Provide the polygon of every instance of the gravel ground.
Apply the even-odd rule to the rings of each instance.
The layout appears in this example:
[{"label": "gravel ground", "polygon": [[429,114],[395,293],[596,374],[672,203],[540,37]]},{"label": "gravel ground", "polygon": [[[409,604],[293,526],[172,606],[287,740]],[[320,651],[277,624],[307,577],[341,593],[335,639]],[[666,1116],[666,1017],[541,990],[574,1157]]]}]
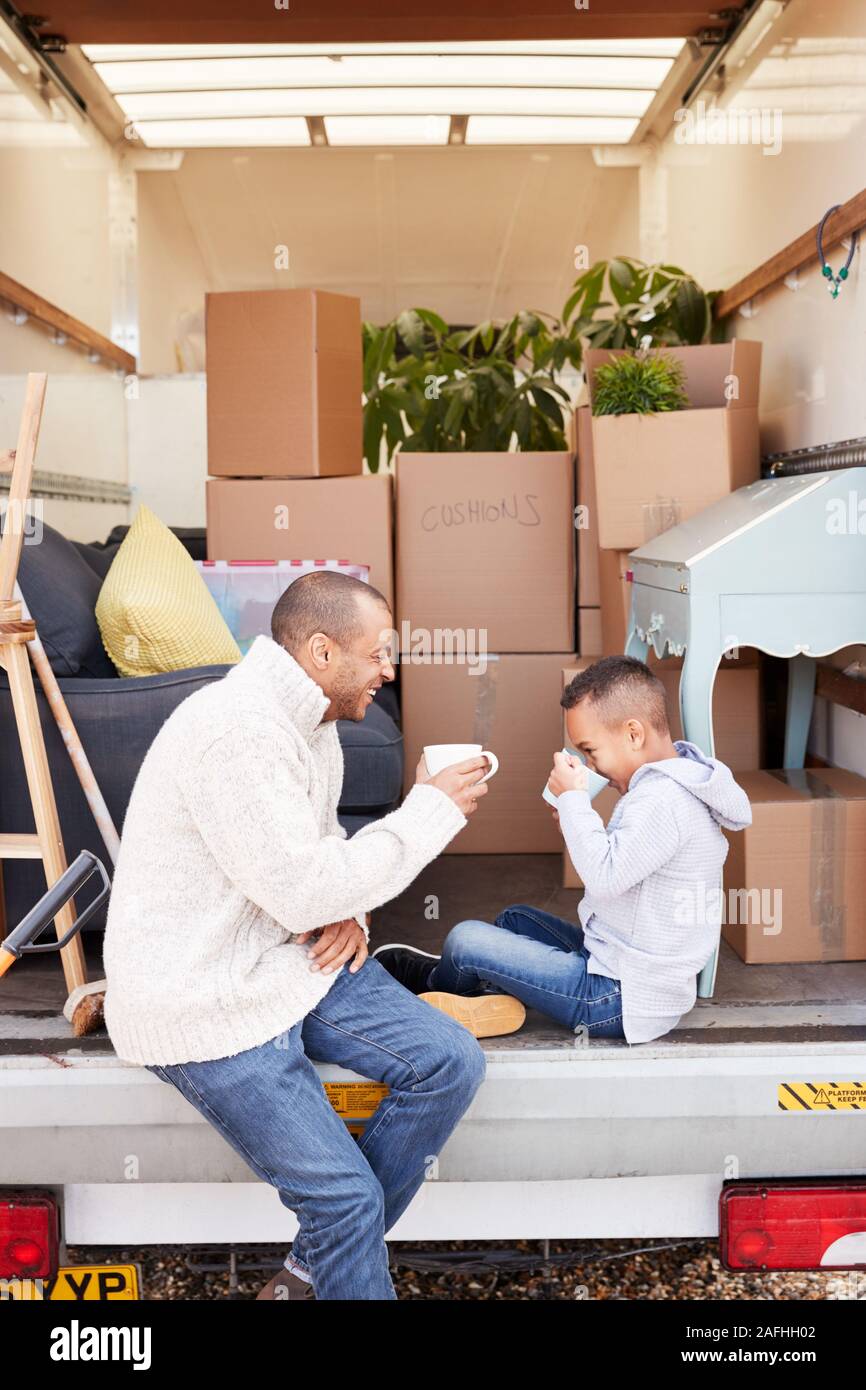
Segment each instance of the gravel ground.
[{"label": "gravel ground", "polygon": [[[526,1270],[526,1263],[544,1254],[541,1241],[487,1243],[453,1242],[391,1243],[392,1272],[398,1299],[410,1301],[453,1300],[759,1300],[820,1300],[852,1296],[848,1275],[809,1273],[733,1274],[721,1268],[716,1240],[664,1241],[631,1240],[568,1240],[549,1243],[549,1266]],[[145,1300],[222,1300],[230,1297],[252,1300],[283,1258],[273,1246],[239,1250],[237,1288],[232,1292],[226,1248],[198,1249],[190,1255],[163,1247],[115,1248],[69,1247],[65,1263],[139,1263]],[[216,1269],[190,1269],[190,1263],[222,1266]],[[249,1268],[255,1263],[268,1263],[265,1269]]]}]

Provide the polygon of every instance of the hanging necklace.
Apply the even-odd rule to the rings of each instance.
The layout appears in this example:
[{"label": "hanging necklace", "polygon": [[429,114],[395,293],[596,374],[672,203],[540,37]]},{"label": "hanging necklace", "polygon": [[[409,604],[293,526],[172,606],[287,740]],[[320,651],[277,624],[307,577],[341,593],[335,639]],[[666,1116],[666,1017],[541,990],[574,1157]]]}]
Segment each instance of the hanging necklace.
[{"label": "hanging necklace", "polygon": [[818,226],[817,233],[817,249],[822,268],[822,272],[827,281],[827,287],[834,301],[838,296],[841,285],[848,277],[849,270],[858,241],[858,234],[856,230],[851,234],[850,245],[846,262],[840,269],[838,274],[834,274],[832,267],[827,263],[824,253],[822,240],[824,227],[831,214],[839,209],[839,205],[834,205],[825,213]]}]

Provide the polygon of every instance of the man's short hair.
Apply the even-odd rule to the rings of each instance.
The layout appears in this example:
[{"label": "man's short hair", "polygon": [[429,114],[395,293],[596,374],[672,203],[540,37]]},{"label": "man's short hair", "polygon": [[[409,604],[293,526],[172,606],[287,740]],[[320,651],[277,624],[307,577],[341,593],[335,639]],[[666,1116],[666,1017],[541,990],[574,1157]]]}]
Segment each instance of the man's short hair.
[{"label": "man's short hair", "polygon": [[561,704],[567,711],[585,700],[590,701],[602,723],[609,727],[619,727],[630,718],[644,719],[659,733],[669,733],[665,686],[645,663],[637,658],[625,656],[605,656],[573,678],[562,694]]},{"label": "man's short hair", "polygon": [[323,632],[343,648],[350,645],[363,633],[362,603],[364,599],[379,603],[386,612],[390,612],[387,600],[375,587],[340,572],[318,569],[298,578],[284,591],[274,608],[271,620],[272,639],[291,652],[297,651],[315,632]]}]

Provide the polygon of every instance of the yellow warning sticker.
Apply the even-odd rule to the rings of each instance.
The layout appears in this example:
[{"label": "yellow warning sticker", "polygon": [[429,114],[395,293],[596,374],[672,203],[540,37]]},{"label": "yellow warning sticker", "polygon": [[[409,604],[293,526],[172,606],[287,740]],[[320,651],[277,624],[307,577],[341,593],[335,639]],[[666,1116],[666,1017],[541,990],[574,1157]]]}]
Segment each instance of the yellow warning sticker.
[{"label": "yellow warning sticker", "polygon": [[367,1119],[374,1113],[382,1099],[389,1094],[389,1088],[385,1085],[369,1082],[357,1083],[323,1083],[326,1094],[337,1114],[343,1119]]},{"label": "yellow warning sticker", "polygon": [[778,1107],[782,1110],[794,1112],[825,1112],[843,1110],[866,1110],[866,1081],[826,1081],[820,1082],[793,1081],[778,1084]]}]

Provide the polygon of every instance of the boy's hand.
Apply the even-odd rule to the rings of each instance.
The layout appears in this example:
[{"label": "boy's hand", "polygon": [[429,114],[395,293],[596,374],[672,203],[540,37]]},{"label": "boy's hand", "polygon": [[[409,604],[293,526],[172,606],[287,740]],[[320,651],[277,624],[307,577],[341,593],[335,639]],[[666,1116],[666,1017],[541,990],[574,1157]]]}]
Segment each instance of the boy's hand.
[{"label": "boy's hand", "polygon": [[554,757],[554,765],[548,780],[548,788],[553,795],[558,796],[569,790],[586,790],[588,785],[587,769],[579,760],[561,752],[555,752]]}]

